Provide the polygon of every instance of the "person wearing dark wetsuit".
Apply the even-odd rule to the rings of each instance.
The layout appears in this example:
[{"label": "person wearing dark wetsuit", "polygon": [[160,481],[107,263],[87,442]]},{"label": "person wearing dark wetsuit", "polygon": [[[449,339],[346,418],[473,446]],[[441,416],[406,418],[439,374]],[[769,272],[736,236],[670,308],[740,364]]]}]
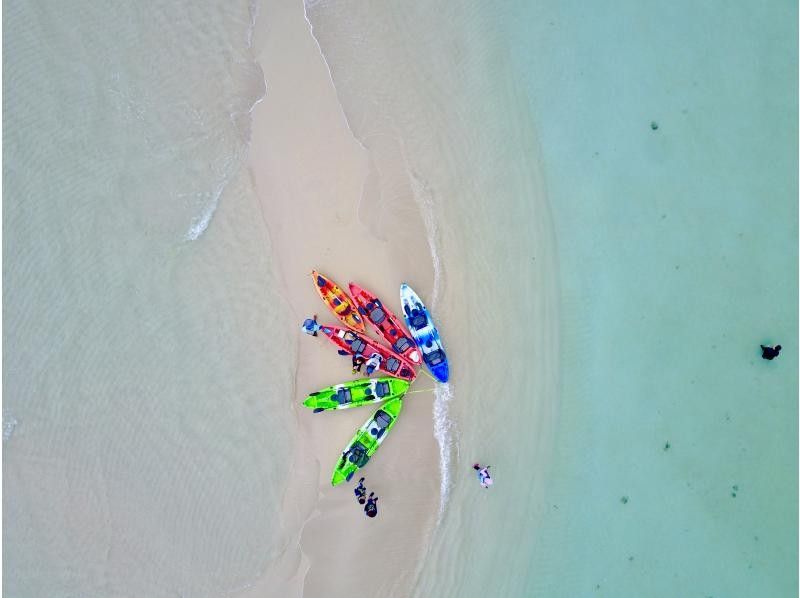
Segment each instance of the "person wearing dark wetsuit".
[{"label": "person wearing dark wetsuit", "polygon": [[775,345],[774,347],[768,346],[760,345],[762,352],[762,358],[766,360],[772,360],[779,355],[781,349],[781,345]]},{"label": "person wearing dark wetsuit", "polygon": [[352,358],[352,373],[354,374],[361,371],[361,368],[365,362],[365,359],[361,353],[355,353]]},{"label": "person wearing dark wetsuit", "polygon": [[360,505],[364,505],[366,502],[366,488],[363,483],[365,479],[363,476],[358,482],[358,486],[354,489],[354,493]]},{"label": "person wearing dark wetsuit", "polygon": [[374,496],[374,492],[371,492],[366,502],[364,509],[366,516],[372,518],[376,517],[377,513],[377,505],[378,497]]}]

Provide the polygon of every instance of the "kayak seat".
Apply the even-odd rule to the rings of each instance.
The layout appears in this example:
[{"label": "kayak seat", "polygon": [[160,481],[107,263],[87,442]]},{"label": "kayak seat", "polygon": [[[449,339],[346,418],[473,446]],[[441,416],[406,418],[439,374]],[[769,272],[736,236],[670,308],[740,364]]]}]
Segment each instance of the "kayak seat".
[{"label": "kayak seat", "polygon": [[394,350],[400,353],[404,352],[412,345],[406,337],[400,337],[393,345]]},{"label": "kayak seat", "polygon": [[440,350],[437,350],[425,355],[425,360],[429,365],[434,366],[439,364],[443,362],[445,358],[444,352]]},{"label": "kayak seat", "polygon": [[375,416],[375,422],[377,426],[381,429],[383,429],[389,426],[392,420],[390,416],[386,412],[379,410]]},{"label": "kayak seat", "polygon": [[334,306],[338,306],[342,303],[341,302],[338,298],[334,297],[332,301],[332,302]]},{"label": "kayak seat", "polygon": [[360,443],[356,443],[351,448],[349,452],[348,459],[349,462],[354,464],[359,467],[363,466],[368,459],[366,452],[366,448]]},{"label": "kayak seat", "polygon": [[420,314],[413,317],[411,321],[411,326],[418,330],[424,328],[427,324],[427,318],[424,314]]},{"label": "kayak seat", "polygon": [[375,325],[382,323],[386,318],[386,314],[381,308],[377,307],[371,311],[369,316]]},{"label": "kayak seat", "polygon": [[363,353],[366,348],[366,343],[360,339],[356,338],[356,339],[352,341],[351,348],[354,353]]},{"label": "kayak seat", "polygon": [[387,371],[392,372],[396,371],[400,365],[400,361],[394,357],[390,357],[386,362],[385,366]]},{"label": "kayak seat", "polygon": [[337,392],[336,399],[339,404],[343,404],[350,403],[352,400],[351,392],[350,389],[340,388]]},{"label": "kayak seat", "polygon": [[379,382],[376,386],[375,392],[377,397],[382,398],[390,394],[390,388],[388,382]]}]

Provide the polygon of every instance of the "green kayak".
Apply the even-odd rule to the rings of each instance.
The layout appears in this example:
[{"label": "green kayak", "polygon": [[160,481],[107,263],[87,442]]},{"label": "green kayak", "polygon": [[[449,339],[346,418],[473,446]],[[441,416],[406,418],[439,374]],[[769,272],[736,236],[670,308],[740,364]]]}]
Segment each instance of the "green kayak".
[{"label": "green kayak", "polygon": [[410,382],[392,377],[381,377],[379,378],[364,378],[334,385],[308,395],[303,404],[316,413],[327,410],[344,409],[389,400],[403,396],[410,386]]},{"label": "green kayak", "polygon": [[332,487],[352,478],[355,472],[366,464],[384,440],[395,423],[402,406],[402,398],[395,398],[386,403],[372,415],[357,432],[340,457],[334,470],[331,481]]}]

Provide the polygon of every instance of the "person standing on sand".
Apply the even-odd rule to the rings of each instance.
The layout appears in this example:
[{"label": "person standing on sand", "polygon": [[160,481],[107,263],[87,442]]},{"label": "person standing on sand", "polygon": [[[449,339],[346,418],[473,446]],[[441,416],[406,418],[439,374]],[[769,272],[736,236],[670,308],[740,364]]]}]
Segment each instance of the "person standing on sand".
[{"label": "person standing on sand", "polygon": [[358,483],[358,486],[354,489],[354,493],[357,499],[359,504],[364,505],[366,502],[366,487],[364,486],[364,482],[365,478],[361,477]]},{"label": "person standing on sand", "polygon": [[370,359],[366,361],[366,374],[370,375],[380,366],[382,361],[382,357],[377,353],[373,353],[370,358]]},{"label": "person standing on sand", "polygon": [[316,337],[321,326],[317,322],[317,316],[315,313],[312,318],[307,318],[300,327],[305,333]]},{"label": "person standing on sand", "polygon": [[770,346],[760,345],[762,352],[762,358],[766,360],[772,360],[779,355],[782,348],[781,345]]},{"label": "person standing on sand", "polygon": [[366,502],[364,509],[366,516],[372,518],[376,517],[377,513],[377,505],[378,497],[374,496],[375,492],[371,492]]},{"label": "person standing on sand", "polygon": [[355,353],[352,358],[352,373],[355,374],[361,371],[361,368],[365,362],[364,356],[360,353]]}]

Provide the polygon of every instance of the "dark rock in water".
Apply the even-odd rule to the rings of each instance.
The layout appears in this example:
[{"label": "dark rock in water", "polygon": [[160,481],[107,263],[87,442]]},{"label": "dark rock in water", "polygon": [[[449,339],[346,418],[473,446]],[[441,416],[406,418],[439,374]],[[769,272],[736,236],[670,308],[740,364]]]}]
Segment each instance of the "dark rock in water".
[{"label": "dark rock in water", "polygon": [[664,451],[668,451],[671,447],[671,444],[668,442],[666,442],[663,448]]},{"label": "dark rock in water", "polygon": [[652,120],[650,125],[652,130],[658,130],[659,126],[657,122]]},{"label": "dark rock in water", "polygon": [[622,496],[620,500],[621,503],[623,504],[627,504],[629,500],[630,499],[626,496]]}]

